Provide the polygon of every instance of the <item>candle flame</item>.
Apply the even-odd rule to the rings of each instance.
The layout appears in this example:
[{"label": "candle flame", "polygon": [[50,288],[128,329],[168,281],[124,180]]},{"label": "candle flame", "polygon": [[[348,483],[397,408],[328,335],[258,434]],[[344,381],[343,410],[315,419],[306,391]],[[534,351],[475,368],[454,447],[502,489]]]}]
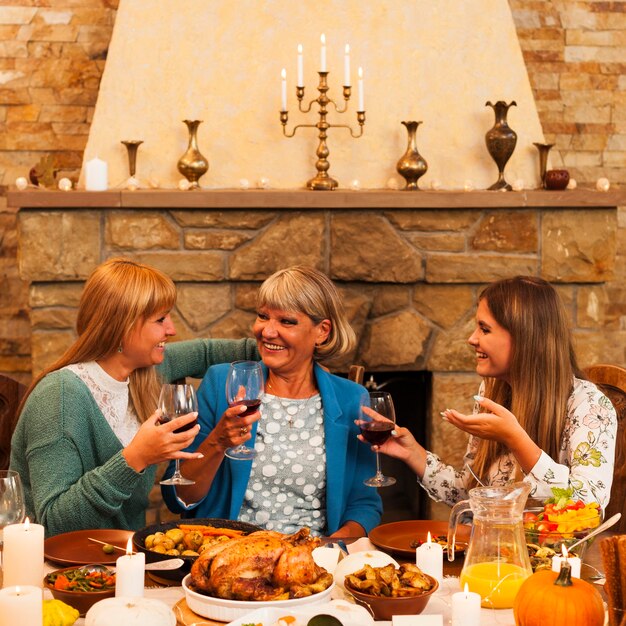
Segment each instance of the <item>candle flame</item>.
[{"label": "candle flame", "polygon": [[430,530],[427,535],[427,543],[430,544],[431,542],[431,535]]},{"label": "candle flame", "polygon": [[326,41],[325,34],[321,34],[320,40],[322,45],[326,45]]},{"label": "candle flame", "polygon": [[298,54],[302,54],[303,50],[303,48],[302,44],[298,44],[297,48]]},{"label": "candle flame", "polygon": [[126,554],[130,556],[131,555],[133,554],[132,547],[132,537],[129,537],[126,548]]},{"label": "candle flame", "polygon": [[345,47],[345,53],[346,55],[350,54],[350,48],[349,44],[346,44]]},{"label": "candle flame", "polygon": [[562,552],[563,558],[567,559],[569,555],[566,547],[565,544],[562,544]]},{"label": "candle flame", "polygon": [[467,596],[469,592],[469,589],[467,581],[464,586],[464,592],[466,595]]},{"label": "candle flame", "polygon": [[363,71],[362,67],[359,67],[358,70],[358,75],[361,80],[363,77]]},{"label": "candle flame", "polygon": [[24,521],[24,530],[27,531],[29,530],[30,522],[29,517],[26,517]]},{"label": "candle flame", "polygon": [[282,68],[281,72],[281,76],[283,80],[286,79],[286,69],[284,68]]},{"label": "candle flame", "polygon": [[16,585],[15,589],[16,595],[20,596],[20,590],[21,592],[19,585]]}]

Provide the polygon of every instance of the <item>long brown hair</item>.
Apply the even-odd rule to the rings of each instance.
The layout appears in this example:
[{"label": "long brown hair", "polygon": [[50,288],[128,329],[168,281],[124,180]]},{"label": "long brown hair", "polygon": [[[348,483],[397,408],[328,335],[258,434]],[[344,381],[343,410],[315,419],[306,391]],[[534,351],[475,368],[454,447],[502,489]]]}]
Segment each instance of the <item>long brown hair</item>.
[{"label": "long brown hair", "polygon": [[[491,283],[480,293],[479,301],[484,299],[496,322],[511,334],[512,344],[508,380],[485,378],[485,396],[509,409],[534,442],[552,458],[558,457],[567,411],[567,404],[575,376],[581,376],[577,363],[568,319],[563,302],[553,287],[545,279],[529,276],[518,276]],[[494,441],[480,440],[473,468],[478,476],[486,476],[495,460],[506,451],[503,445]]]},{"label": "long brown hair", "polygon": [[[141,326],[148,318],[158,312],[171,310],[176,301],[176,290],[173,281],[159,270],[126,258],[118,257],[109,260],[96,267],[86,282],[80,300],[76,326],[78,338],[59,359],[43,371],[33,380],[20,406],[21,410],[28,396],[40,380],[49,373],[71,364],[93,361],[105,358],[116,352],[130,332],[137,326]],[[129,383],[130,400],[142,422],[154,412],[159,391],[160,383],[154,367],[138,368],[130,374]]]}]

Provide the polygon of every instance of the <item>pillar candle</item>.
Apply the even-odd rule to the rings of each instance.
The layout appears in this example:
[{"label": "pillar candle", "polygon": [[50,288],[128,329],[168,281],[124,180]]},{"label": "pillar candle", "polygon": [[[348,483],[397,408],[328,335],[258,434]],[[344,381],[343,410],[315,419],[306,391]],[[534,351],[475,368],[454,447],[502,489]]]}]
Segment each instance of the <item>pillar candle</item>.
[{"label": "pillar candle", "polygon": [[284,67],[281,71],[281,111],[287,111],[287,92],[286,75],[286,71]]},{"label": "pillar candle", "polygon": [[555,555],[552,559],[552,571],[559,573],[562,565],[566,561],[571,567],[571,577],[576,578],[581,578],[581,559],[574,555],[569,555],[565,546],[562,544],[562,556]]},{"label": "pillar candle", "polygon": [[41,626],[43,622],[43,614],[42,607],[43,593],[41,588],[30,585],[24,585],[22,586],[16,586],[6,587],[0,591],[0,626],[14,626],[18,624],[25,626]]},{"label": "pillar candle", "polygon": [[481,602],[481,597],[479,593],[469,592],[467,582],[463,591],[452,594],[452,626],[480,626]]},{"label": "pillar candle", "polygon": [[93,191],[105,191],[108,187],[108,167],[106,162],[96,157],[85,164],[85,184],[86,190]]},{"label": "pillar candle", "polygon": [[327,71],[326,66],[326,41],[325,34],[322,34],[320,39],[321,41],[321,48],[320,67],[320,71],[325,72]]},{"label": "pillar candle", "polygon": [[127,545],[127,553],[116,560],[116,576],[115,597],[142,597],[144,593],[145,563],[145,553],[132,553],[132,542],[130,538]]},{"label": "pillar candle", "polygon": [[297,87],[304,87],[303,76],[303,49],[302,44],[298,44],[297,67]]},{"label": "pillar candle", "polygon": [[431,533],[428,532],[427,542],[416,548],[416,565],[426,574],[436,579],[440,585],[443,583],[443,549],[441,545],[431,540]]},{"label": "pillar candle", "polygon": [[362,67],[359,67],[358,70],[358,111],[365,111],[364,104],[364,99],[363,76],[363,72]]},{"label": "pillar candle", "polygon": [[351,86],[350,75],[350,48],[349,44],[345,44],[344,67],[344,86]]},{"label": "pillar candle", "polygon": [[44,526],[37,524],[32,524],[27,517],[24,523],[8,525],[4,528],[3,537],[4,544],[3,549],[3,587],[30,585],[41,588],[43,584],[44,570]]}]

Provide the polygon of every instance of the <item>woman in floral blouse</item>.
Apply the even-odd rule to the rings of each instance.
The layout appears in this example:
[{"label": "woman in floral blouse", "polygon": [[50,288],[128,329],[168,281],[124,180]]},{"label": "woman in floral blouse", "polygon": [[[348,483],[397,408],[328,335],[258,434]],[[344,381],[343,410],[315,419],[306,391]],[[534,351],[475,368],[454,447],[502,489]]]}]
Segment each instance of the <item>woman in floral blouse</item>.
[{"label": "woman in floral blouse", "polygon": [[476,354],[476,370],[483,378],[472,415],[466,415],[450,408],[441,413],[442,418],[470,435],[463,468],[454,468],[443,463],[438,456],[424,449],[406,428],[397,428],[394,436],[379,448],[381,452],[402,459],[416,472],[419,481],[433,499],[445,501],[449,506],[468,496],[468,490],[477,485],[476,476],[485,484],[499,485],[522,479],[532,484],[531,497],[542,499],[552,496],[551,487],[570,487],[573,491],[573,497],[588,502],[597,501],[604,509],[609,501],[613,474],[617,420],[615,409],[605,395],[592,383],[582,378],[576,361],[566,312],[559,296],[550,284],[536,277],[519,276],[491,283],[480,294],[476,317],[476,328],[468,340]]}]

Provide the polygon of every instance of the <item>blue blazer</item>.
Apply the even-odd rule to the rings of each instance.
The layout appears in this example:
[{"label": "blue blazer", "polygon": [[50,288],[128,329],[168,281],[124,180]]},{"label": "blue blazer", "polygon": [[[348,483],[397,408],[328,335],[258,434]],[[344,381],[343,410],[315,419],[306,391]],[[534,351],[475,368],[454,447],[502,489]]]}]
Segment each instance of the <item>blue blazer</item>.
[{"label": "blue blazer", "polygon": [[[379,523],[382,512],[382,503],[376,489],[363,484],[364,480],[374,475],[376,470],[375,456],[368,446],[357,439],[360,430],[353,422],[360,416],[360,399],[364,389],[356,383],[329,373],[316,364],[314,370],[323,405],[326,454],[326,534],[333,533],[349,520],[358,522],[368,532]],[[176,497],[175,486],[162,486],[163,498],[170,510],[188,517],[212,517],[236,520],[243,502],[250,475],[252,462],[236,461],[225,457],[206,496],[199,502],[186,506]],[[188,450],[194,451],[208,435],[222,416],[227,407],[225,388],[229,364],[219,364],[209,368],[198,390],[200,432]],[[251,432],[252,438],[246,445],[254,446],[258,421],[253,426]],[[174,466],[172,461],[164,476],[172,475]],[[263,366],[266,378],[268,369]]]}]

